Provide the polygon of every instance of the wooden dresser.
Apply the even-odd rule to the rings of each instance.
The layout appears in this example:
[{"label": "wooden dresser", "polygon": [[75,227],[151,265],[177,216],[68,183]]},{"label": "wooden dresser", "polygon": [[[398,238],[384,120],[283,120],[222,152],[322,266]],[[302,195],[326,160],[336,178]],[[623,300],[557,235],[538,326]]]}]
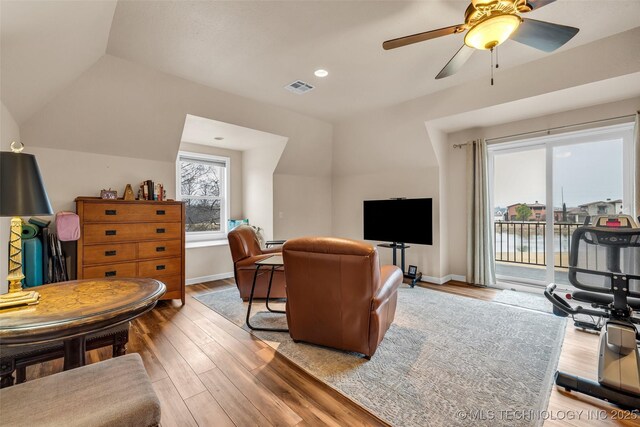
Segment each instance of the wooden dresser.
[{"label": "wooden dresser", "polygon": [[77,279],[84,279],[114,277],[145,277],[160,280],[166,285],[167,290],[162,299],[180,299],[185,303],[185,208],[182,202],[174,202],[106,200],[89,197],[77,197],[76,202],[76,210],[80,218],[81,234],[77,248]]}]

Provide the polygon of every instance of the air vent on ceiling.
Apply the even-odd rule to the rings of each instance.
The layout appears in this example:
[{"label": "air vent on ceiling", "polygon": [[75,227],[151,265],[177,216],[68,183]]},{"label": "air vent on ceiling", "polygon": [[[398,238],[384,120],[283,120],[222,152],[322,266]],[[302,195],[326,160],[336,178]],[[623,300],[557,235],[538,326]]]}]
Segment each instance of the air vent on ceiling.
[{"label": "air vent on ceiling", "polygon": [[297,94],[303,94],[310,91],[314,89],[314,86],[311,85],[305,82],[298,80],[286,86],[285,85],[285,89]]}]

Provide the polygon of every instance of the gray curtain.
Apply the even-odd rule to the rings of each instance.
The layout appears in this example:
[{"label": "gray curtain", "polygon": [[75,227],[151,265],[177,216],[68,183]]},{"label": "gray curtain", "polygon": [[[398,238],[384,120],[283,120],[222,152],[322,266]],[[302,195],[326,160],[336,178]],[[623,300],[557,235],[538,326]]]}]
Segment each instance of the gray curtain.
[{"label": "gray curtain", "polygon": [[634,141],[635,163],[635,171],[634,190],[635,200],[634,204],[635,208],[634,213],[634,217],[637,219],[640,214],[640,112],[636,112],[636,116],[634,134]]},{"label": "gray curtain", "polygon": [[495,284],[495,274],[493,224],[493,210],[490,205],[487,146],[485,140],[477,140],[467,144],[467,273],[467,282],[479,286],[487,286]]}]

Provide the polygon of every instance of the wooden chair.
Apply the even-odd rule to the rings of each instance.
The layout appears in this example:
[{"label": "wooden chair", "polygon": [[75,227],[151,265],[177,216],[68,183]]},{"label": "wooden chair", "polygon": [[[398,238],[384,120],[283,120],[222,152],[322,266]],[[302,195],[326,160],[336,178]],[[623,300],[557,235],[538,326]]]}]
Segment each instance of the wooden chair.
[{"label": "wooden chair", "polygon": [[[8,387],[14,384],[14,380],[13,373],[16,372],[15,382],[19,384],[26,381],[26,367],[32,365],[62,358],[64,355],[63,343],[60,341],[49,343],[23,346],[11,347],[0,346],[0,388]],[[126,354],[126,344],[128,343],[129,329],[129,322],[125,323],[103,331],[94,333],[87,336],[86,347],[87,351],[93,350],[104,347],[111,346],[113,357],[121,356]]]}]

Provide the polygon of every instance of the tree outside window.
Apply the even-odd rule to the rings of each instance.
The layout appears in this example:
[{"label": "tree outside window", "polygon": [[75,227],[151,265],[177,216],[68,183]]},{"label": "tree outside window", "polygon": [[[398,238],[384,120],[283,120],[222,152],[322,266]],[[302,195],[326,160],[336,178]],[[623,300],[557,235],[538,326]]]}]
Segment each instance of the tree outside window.
[{"label": "tree outside window", "polygon": [[225,211],[226,181],[228,160],[219,158],[209,158],[198,156],[191,156],[186,153],[180,153],[178,169],[180,179],[178,188],[180,199],[184,201],[186,206],[186,232],[202,234],[207,233],[217,233],[226,231],[226,216]]},{"label": "tree outside window", "polygon": [[531,217],[532,213],[532,212],[531,208],[524,204],[521,204],[516,207],[516,216],[517,220],[522,221],[526,221]]}]

